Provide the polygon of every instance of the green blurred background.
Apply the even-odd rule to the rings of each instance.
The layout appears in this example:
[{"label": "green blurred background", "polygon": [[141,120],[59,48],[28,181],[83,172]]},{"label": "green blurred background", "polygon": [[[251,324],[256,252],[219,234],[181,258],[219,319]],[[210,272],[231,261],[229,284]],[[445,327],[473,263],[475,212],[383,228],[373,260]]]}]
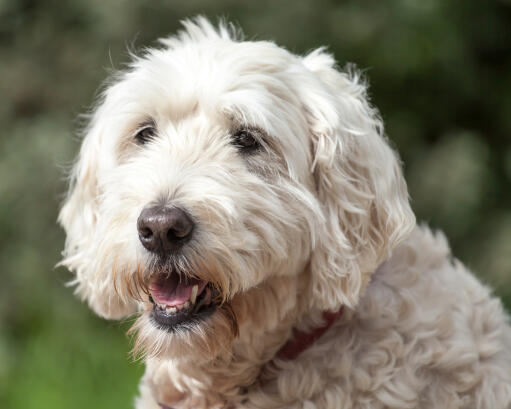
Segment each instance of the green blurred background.
[{"label": "green blurred background", "polygon": [[202,13],[210,17],[224,16],[240,24],[250,39],[272,39],[299,54],[327,44],[341,65],[354,61],[370,78],[372,99],[382,112],[388,134],[403,157],[414,208],[419,218],[446,232],[458,257],[465,262],[511,306],[511,141],[511,2],[502,0],[373,0],[295,0],[269,1],[215,0],[143,1],[125,0],[0,0],[0,261],[2,280],[0,287],[0,409],[130,408],[143,367],[129,358],[130,341],[123,335],[129,325],[98,320],[64,285],[70,276],[63,268],[55,269],[63,244],[64,234],[56,225],[57,209],[65,188],[63,169],[69,166],[77,150],[78,115],[88,109],[102,80],[128,61],[127,50],[155,44],[157,38],[175,32],[182,18]]}]

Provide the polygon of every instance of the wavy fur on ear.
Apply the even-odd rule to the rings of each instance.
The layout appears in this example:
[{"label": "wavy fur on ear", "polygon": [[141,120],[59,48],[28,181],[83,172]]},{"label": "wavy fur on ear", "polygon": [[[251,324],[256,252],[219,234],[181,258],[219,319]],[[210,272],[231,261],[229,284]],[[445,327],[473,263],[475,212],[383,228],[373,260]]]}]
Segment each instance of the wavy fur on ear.
[{"label": "wavy fur on ear", "polygon": [[303,99],[309,122],[313,151],[313,169],[319,198],[322,203],[326,224],[311,258],[313,306],[323,309],[336,309],[341,303],[352,307],[356,304],[371,275],[380,263],[389,256],[390,251],[408,235],[415,224],[415,217],[409,205],[407,189],[396,153],[390,147],[383,133],[383,126],[378,114],[369,104],[365,84],[356,70],[350,69],[346,72],[336,71],[334,59],[322,49],[318,49],[303,58],[304,65],[317,76],[317,83],[307,87]]},{"label": "wavy fur on ear", "polygon": [[102,156],[101,149],[103,145],[102,138],[103,129],[99,117],[102,109],[100,105],[94,116],[84,137],[77,161],[74,166],[70,175],[70,187],[59,216],[59,222],[66,231],[66,237],[65,248],[63,252],[64,259],[59,263],[75,273],[75,277],[69,284],[77,287],[75,291],[98,315],[110,319],[118,319],[135,312],[135,305],[126,298],[121,297],[111,285],[111,281],[105,277],[104,265],[98,265],[96,250],[99,239],[96,229],[99,213],[97,200],[100,193],[98,183],[98,166]]}]

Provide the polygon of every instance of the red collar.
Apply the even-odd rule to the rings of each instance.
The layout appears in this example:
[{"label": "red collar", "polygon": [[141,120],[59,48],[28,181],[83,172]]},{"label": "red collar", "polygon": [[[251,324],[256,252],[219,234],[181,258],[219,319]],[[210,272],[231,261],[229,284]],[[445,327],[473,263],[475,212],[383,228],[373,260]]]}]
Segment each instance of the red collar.
[{"label": "red collar", "polygon": [[[328,330],[333,324],[343,313],[344,308],[342,307],[336,312],[327,311],[323,312],[323,318],[325,322],[322,326],[314,329],[310,332],[305,332],[294,329],[293,332],[293,337],[277,352],[276,357],[285,360],[293,360],[305,350],[308,348]],[[159,402],[159,406],[163,409],[173,409],[163,404]]]},{"label": "red collar", "polygon": [[277,357],[284,360],[292,360],[308,348],[328,330],[333,324],[343,313],[343,306],[338,311],[334,312],[328,311],[323,312],[323,318],[325,322],[323,326],[314,329],[310,332],[305,332],[294,329],[293,332],[293,336],[278,352],[276,356]]}]

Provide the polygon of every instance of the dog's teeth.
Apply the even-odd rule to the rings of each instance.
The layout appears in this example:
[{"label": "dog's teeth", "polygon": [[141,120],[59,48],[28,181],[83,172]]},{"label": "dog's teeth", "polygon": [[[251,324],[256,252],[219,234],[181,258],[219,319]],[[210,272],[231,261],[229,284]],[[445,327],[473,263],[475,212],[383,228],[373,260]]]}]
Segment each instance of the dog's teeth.
[{"label": "dog's teeth", "polygon": [[190,298],[190,302],[192,305],[195,304],[196,299],[198,291],[198,285],[194,285],[192,289],[192,290]]},{"label": "dog's teeth", "polygon": [[167,310],[165,310],[169,313],[173,314],[177,312],[177,311],[176,307],[167,307]]},{"label": "dog's teeth", "polygon": [[191,302],[187,301],[183,304],[183,309],[188,309],[190,307],[190,303]]}]

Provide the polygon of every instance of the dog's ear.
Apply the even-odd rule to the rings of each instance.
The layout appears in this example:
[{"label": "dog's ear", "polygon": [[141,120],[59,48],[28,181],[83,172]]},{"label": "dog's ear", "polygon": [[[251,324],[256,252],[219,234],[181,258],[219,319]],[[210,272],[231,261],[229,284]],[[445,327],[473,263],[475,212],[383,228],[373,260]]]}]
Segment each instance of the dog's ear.
[{"label": "dog's ear", "polygon": [[64,257],[60,264],[65,266],[76,275],[70,284],[76,286],[76,292],[82,299],[86,300],[91,308],[100,316],[111,319],[118,319],[134,312],[134,306],[120,298],[114,290],[112,279],[99,269],[95,258],[100,238],[96,231],[98,219],[98,197],[100,193],[98,185],[98,169],[101,158],[101,147],[104,142],[102,138],[104,132],[100,118],[100,108],[94,115],[82,143],[77,161],[74,166],[70,175],[70,185],[68,193],[59,215],[59,222],[63,227],[66,233],[65,247],[63,253]]},{"label": "dog's ear", "polygon": [[354,307],[371,275],[382,261],[388,257],[391,250],[406,237],[415,224],[415,217],[409,205],[407,189],[398,158],[385,139],[380,118],[367,99],[366,86],[356,71],[341,72],[335,69],[335,60],[320,48],[303,58],[303,64],[313,75],[302,88],[302,101],[306,111],[313,152],[313,171],[318,197],[323,209],[325,222],[311,257],[311,306],[323,309],[336,309],[342,304]]}]

